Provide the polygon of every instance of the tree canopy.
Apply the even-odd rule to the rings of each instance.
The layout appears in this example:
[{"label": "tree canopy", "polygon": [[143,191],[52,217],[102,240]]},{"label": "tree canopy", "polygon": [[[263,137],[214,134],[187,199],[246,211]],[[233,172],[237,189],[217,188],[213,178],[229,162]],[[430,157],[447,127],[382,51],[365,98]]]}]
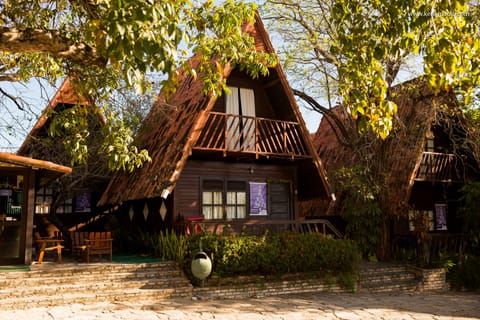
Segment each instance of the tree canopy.
[{"label": "tree canopy", "polygon": [[[215,1],[164,0],[160,1],[150,0],[8,0],[0,3],[0,80],[6,82],[25,82],[32,78],[41,78],[53,83],[66,76],[72,78],[76,92],[94,102],[98,107],[97,111],[107,118],[104,146],[101,150],[108,156],[112,169],[132,169],[148,159],[148,154],[129,145],[132,140],[132,132],[123,120],[119,110],[108,100],[117,89],[134,89],[139,93],[144,93],[152,87],[148,74],[161,74],[163,90],[175,90],[177,68],[183,68],[203,80],[206,94],[220,94],[223,87],[220,70],[228,63],[239,64],[254,76],[266,72],[268,65],[274,63],[274,57],[256,52],[252,38],[241,32],[241,26],[246,21],[253,22],[256,6],[233,0],[226,0],[219,4]],[[80,138],[69,142],[69,149],[75,161],[81,161],[87,153],[81,138],[85,134],[80,117],[82,112],[64,117],[59,123],[62,127],[52,128],[52,132],[62,133],[67,128],[79,129],[71,136]],[[189,66],[187,57],[200,52],[203,58],[200,70],[194,70]],[[21,109],[20,98],[3,90],[0,83],[0,92],[6,100],[10,100]]]},{"label": "tree canopy", "polygon": [[[435,111],[446,109],[439,106],[447,103],[440,99],[434,104],[417,106],[408,119],[396,115],[398,107],[396,103],[416,97],[426,82],[432,90],[426,90],[442,97],[456,96],[464,108],[475,108],[471,101],[480,80],[480,32],[478,23],[480,15],[478,2],[447,0],[443,1],[411,0],[394,1],[380,0],[331,0],[324,1],[266,0],[261,12],[272,36],[282,43],[277,49],[282,63],[290,77],[294,92],[307,107],[322,113],[336,135],[339,145],[349,150],[348,160],[341,161],[342,148],[338,148],[337,166],[331,162],[329,171],[338,201],[335,210],[342,213],[348,222],[347,233],[359,242],[367,256],[375,250],[379,258],[389,257],[391,217],[395,215],[406,215],[409,204],[399,203],[391,189],[398,187],[391,183],[398,180],[389,163],[404,160],[404,155],[391,152],[397,141],[410,152],[413,140],[423,144],[427,116],[434,114],[439,125],[442,121],[450,121],[450,115]],[[476,144],[470,135],[456,151],[460,154]],[[424,77],[396,86],[408,79],[405,71]],[[402,207],[398,211],[392,205]]]},{"label": "tree canopy", "polygon": [[393,1],[381,0],[352,0],[318,1],[267,0],[264,9],[264,17],[270,21],[269,30],[276,33],[286,45],[278,50],[288,73],[294,78],[292,83],[300,89],[295,92],[311,107],[321,112],[327,112],[333,105],[342,104],[357,120],[360,131],[374,131],[378,137],[385,138],[390,132],[397,107],[389,93],[392,86],[402,80],[401,70],[408,65],[408,59],[417,58],[428,82],[434,90],[454,90],[468,104],[474,93],[473,88],[479,84],[480,72],[480,56],[479,5],[477,1],[449,0],[442,1],[410,0]]}]

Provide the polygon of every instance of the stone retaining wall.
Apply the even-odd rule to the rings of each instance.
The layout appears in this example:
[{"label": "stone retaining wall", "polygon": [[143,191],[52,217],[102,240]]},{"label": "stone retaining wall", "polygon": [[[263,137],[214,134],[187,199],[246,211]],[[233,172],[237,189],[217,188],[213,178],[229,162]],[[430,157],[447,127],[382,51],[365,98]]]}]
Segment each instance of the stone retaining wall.
[{"label": "stone retaining wall", "polygon": [[333,277],[328,279],[318,278],[314,278],[279,280],[270,280],[259,277],[252,277],[246,281],[245,276],[240,279],[223,279],[221,283],[216,284],[211,280],[202,287],[194,287],[193,292],[193,296],[199,299],[228,299],[251,298],[292,294],[312,292],[351,292],[352,290],[341,288],[336,282],[336,278]]},{"label": "stone retaining wall", "polygon": [[[198,299],[230,299],[249,298],[313,292],[356,292],[359,288],[357,283],[353,289],[346,289],[338,285],[336,277],[324,277],[301,274],[286,276],[280,279],[275,279],[259,276],[241,276],[233,278],[214,279],[210,279],[201,287],[194,287],[192,295]],[[406,266],[405,271],[415,274],[415,278],[418,279],[418,284],[411,290],[421,292],[432,292],[445,291],[449,289],[446,279],[446,272],[444,268],[434,269],[423,269],[413,266]],[[385,283],[385,287],[391,286],[391,279]]]},{"label": "stone retaining wall", "polygon": [[416,291],[425,292],[446,291],[450,289],[446,280],[446,271],[444,268],[428,269],[423,269],[413,266],[406,267],[411,271],[415,273],[417,277],[421,281]]}]

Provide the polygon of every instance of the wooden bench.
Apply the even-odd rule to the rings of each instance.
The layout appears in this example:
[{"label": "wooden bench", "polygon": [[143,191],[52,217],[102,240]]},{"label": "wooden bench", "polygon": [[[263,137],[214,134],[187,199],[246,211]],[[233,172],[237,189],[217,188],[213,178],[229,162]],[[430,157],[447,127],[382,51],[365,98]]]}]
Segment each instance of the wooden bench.
[{"label": "wooden bench", "polygon": [[84,258],[84,253],[86,249],[86,245],[84,240],[88,239],[88,232],[75,231],[70,233],[71,246],[72,254],[80,258]]},{"label": "wooden bench", "polygon": [[72,252],[79,254],[88,264],[90,261],[90,257],[96,255],[100,256],[108,255],[110,261],[112,261],[112,244],[113,240],[111,236],[111,232],[105,231],[107,232],[71,232],[72,246]]}]

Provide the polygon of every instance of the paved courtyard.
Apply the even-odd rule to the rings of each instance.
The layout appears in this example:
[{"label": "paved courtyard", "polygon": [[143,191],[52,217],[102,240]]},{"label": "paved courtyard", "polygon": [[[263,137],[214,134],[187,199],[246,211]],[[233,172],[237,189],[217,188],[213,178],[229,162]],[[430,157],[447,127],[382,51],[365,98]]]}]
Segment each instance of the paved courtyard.
[{"label": "paved courtyard", "polygon": [[255,319],[276,320],[283,319],[287,320],[296,319],[353,319],[383,319],[387,320],[414,319],[430,319],[434,320],[453,319],[480,319],[480,294],[460,293],[422,294],[418,293],[410,294],[347,294],[312,293],[286,296],[268,297],[260,297],[255,299],[227,300],[176,299],[157,301],[134,301],[127,303],[101,303],[86,305],[76,304],[64,306],[23,310],[4,311],[0,310],[0,320],[19,320],[23,319],[32,320],[65,320],[69,319],[82,320],[108,319],[117,320],[144,320],[163,319],[172,320],[193,319],[197,320],[210,319]]}]

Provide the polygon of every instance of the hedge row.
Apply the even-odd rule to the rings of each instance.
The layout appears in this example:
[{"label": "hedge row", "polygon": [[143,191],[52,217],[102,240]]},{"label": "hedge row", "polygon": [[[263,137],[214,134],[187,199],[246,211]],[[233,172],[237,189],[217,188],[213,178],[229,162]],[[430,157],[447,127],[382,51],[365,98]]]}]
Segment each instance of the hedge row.
[{"label": "hedge row", "polygon": [[267,234],[263,236],[242,235],[234,236],[223,236],[205,233],[201,233],[187,238],[187,249],[185,263],[185,269],[188,274],[192,258],[200,250],[200,242],[203,251],[208,254],[212,261],[214,275],[225,277],[240,275],[280,275],[288,273],[305,272],[323,272],[336,274],[354,272],[358,266],[361,256],[358,248],[353,241],[336,239],[320,234],[295,234],[291,233],[275,234]]}]

